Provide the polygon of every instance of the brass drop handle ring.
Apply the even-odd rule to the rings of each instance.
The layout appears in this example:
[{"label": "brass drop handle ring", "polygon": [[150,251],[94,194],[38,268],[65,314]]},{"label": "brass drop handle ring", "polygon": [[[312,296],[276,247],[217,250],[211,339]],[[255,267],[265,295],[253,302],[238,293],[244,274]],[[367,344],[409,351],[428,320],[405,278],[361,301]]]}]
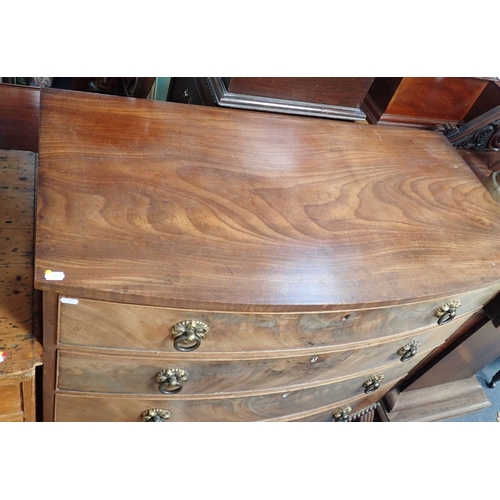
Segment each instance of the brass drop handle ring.
[{"label": "brass drop handle ring", "polygon": [[174,394],[179,392],[183,390],[183,385],[188,379],[189,373],[185,370],[176,368],[172,369],[170,368],[157,373],[155,379],[158,384],[159,382],[159,391],[164,394]]},{"label": "brass drop handle ring", "polygon": [[174,348],[179,351],[192,351],[196,349],[200,346],[202,341],[209,330],[208,324],[197,320],[187,320],[177,323],[172,327],[171,332],[174,337]]},{"label": "brass drop handle ring", "polygon": [[145,422],[164,422],[171,418],[171,411],[164,409],[153,408],[155,409],[149,409],[145,411],[141,414],[142,420]]},{"label": "brass drop handle ring", "polygon": [[459,307],[462,305],[460,300],[454,300],[443,305],[436,311],[435,316],[439,318],[437,322],[439,326],[447,323],[454,319],[456,315],[457,309]]},{"label": "brass drop handle ring", "polygon": [[398,351],[398,355],[400,355],[401,356],[400,361],[403,362],[407,361],[412,358],[417,354],[417,348],[422,344],[418,341],[412,341],[402,346]]},{"label": "brass drop handle ring", "polygon": [[349,419],[352,408],[348,406],[334,413],[333,416],[335,422],[345,422]]},{"label": "brass drop handle ring", "polygon": [[365,394],[369,394],[372,393],[377,390],[380,386],[380,382],[384,379],[384,375],[382,374],[378,374],[380,375],[375,375],[366,381],[365,381],[363,385]]}]

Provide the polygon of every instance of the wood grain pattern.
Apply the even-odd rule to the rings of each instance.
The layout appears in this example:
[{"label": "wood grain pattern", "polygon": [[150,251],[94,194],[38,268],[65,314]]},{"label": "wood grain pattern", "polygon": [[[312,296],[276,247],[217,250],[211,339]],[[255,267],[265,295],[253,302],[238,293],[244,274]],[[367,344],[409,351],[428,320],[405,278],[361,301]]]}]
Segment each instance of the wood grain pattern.
[{"label": "wood grain pattern", "polygon": [[[42,362],[42,349],[33,327],[33,288],[34,204],[35,195],[34,191],[36,155],[30,152],[0,150],[0,341],[0,350],[8,355],[0,365],[0,421],[35,421],[34,367]],[[0,99],[5,95],[0,87]]]},{"label": "wood grain pattern", "polygon": [[155,380],[156,373],[169,368],[181,368],[188,371],[189,377],[179,396],[209,394],[265,393],[279,390],[283,391],[324,384],[336,380],[348,378],[360,373],[375,370],[379,367],[398,362],[406,366],[407,362],[401,362],[397,351],[407,343],[414,340],[420,342],[417,356],[421,361],[427,352],[444,341],[455,331],[452,324],[420,334],[413,335],[377,345],[354,349],[322,353],[318,355],[288,356],[261,359],[257,358],[247,359],[248,354],[220,356],[219,360],[183,356],[184,352],[169,356],[161,355],[147,357],[114,352],[107,355],[94,351],[72,352],[68,350],[58,350],[58,390],[100,392],[130,394],[159,394],[159,385]]},{"label": "wood grain pattern", "polygon": [[33,371],[32,375],[28,378],[22,381],[21,386],[23,403],[24,422],[34,422],[37,420],[36,403],[35,373]]},{"label": "wood grain pattern", "polygon": [[440,120],[459,121],[463,119],[476,100],[489,82],[478,78],[449,77],[445,78],[420,78],[403,78],[396,92],[387,107],[386,112],[390,114],[431,118]]},{"label": "wood grain pattern", "polygon": [[[180,396],[173,398],[166,396],[155,398],[148,396],[124,396],[104,394],[90,396],[84,393],[72,393],[61,391],[56,392],[55,417],[57,421],[133,422],[140,421],[141,413],[150,408],[165,408],[172,412],[171,422],[185,422],[208,421],[212,422],[231,421],[246,422],[268,420],[289,420],[300,417],[302,413],[315,413],[333,404],[348,400],[363,394],[363,384],[367,378],[366,374],[343,382],[313,388],[247,397],[205,398],[198,396],[194,399]],[[378,391],[381,396],[394,385],[395,381],[405,373],[405,363],[401,363],[384,367],[385,378]],[[416,364],[417,360],[409,360],[408,365]]]},{"label": "wood grain pattern", "polygon": [[391,77],[375,78],[362,106],[370,123],[389,124],[396,124],[413,127],[429,127],[441,123],[458,123],[462,121],[490,82],[485,78],[463,77]]},{"label": "wood grain pattern", "polygon": [[19,412],[14,414],[0,415],[0,422],[24,422],[24,414],[23,412]]},{"label": "wood grain pattern", "polygon": [[[143,410],[166,407],[173,413],[172,421],[228,421],[295,420],[318,414],[353,400],[365,409],[388,391],[496,292],[500,285],[498,236],[500,209],[446,139],[440,134],[259,113],[234,111],[48,90],[43,91],[36,248],[35,285],[44,292],[45,384],[45,419],[61,421],[138,421]],[[212,328],[198,352],[174,352],[169,328],[184,319],[208,319]],[[192,374],[181,394],[158,396],[154,377],[171,360]],[[461,316],[448,325],[436,327],[435,309],[453,298],[462,299]],[[422,335],[423,352],[405,364],[400,362],[394,348],[415,334]],[[381,371],[386,377],[377,394],[365,396],[362,383]],[[47,281],[44,276],[47,269],[66,273],[62,281]],[[78,303],[60,305],[60,296],[78,299]]]},{"label": "wood grain pattern", "polygon": [[[371,82],[372,78],[245,78],[201,77],[199,78],[173,78],[168,100],[178,102],[199,103],[230,108],[289,114],[303,116],[365,122],[366,115],[361,109],[361,104]],[[196,95],[191,96],[193,89]]]},{"label": "wood grain pattern", "polygon": [[40,109],[40,89],[32,87],[0,84],[0,149],[7,150],[14,150],[38,152]]},{"label": "wood grain pattern", "polygon": [[[182,310],[92,301],[79,299],[77,304],[59,303],[58,342],[67,345],[147,351],[176,352],[170,330],[176,323],[189,319],[201,320],[209,324],[210,330],[197,352],[204,353],[232,353],[295,350],[321,351],[337,346],[371,345],[381,339],[437,326],[436,310],[451,299],[446,296],[440,300],[380,309],[348,310],[333,313],[305,314],[235,314],[188,310]],[[497,285],[458,296],[463,305],[457,310],[458,317],[450,322],[451,328],[458,328],[459,322],[471,312],[481,307],[497,290]]]},{"label": "wood grain pattern", "polygon": [[[429,131],[412,131],[286,116],[141,101],[128,102],[108,96],[83,95],[49,89],[42,92],[41,153],[35,281],[37,288],[90,298],[177,306],[280,311],[303,310],[364,304],[373,307],[460,293],[498,281],[500,209],[445,138]],[[65,272],[65,280],[55,283],[44,280],[45,269]],[[471,241],[477,250],[470,252]]]},{"label": "wood grain pattern", "polygon": [[0,385],[0,415],[6,415],[16,413],[22,411],[22,397],[20,384],[15,382],[11,382],[9,383]]},{"label": "wood grain pattern", "polygon": [[[442,421],[478,411],[491,405],[491,401],[489,400],[476,377],[470,379],[458,380],[454,382],[403,393],[403,398],[392,390],[388,394],[388,400],[384,400],[379,412],[383,421],[396,422],[429,422]],[[388,405],[397,399],[397,406],[392,408]]]},{"label": "wood grain pattern", "polygon": [[378,402],[380,398],[375,394],[367,396],[354,398],[351,400],[345,401],[341,404],[319,412],[308,414],[292,420],[294,422],[334,422],[333,414],[347,407],[351,408],[350,416],[353,417],[360,413],[364,410],[370,408]]},{"label": "wood grain pattern", "polygon": [[0,377],[17,377],[31,371],[36,365],[41,363],[41,346],[34,337],[32,321],[33,309],[33,289],[34,203],[35,195],[34,190],[36,154],[28,152],[0,150],[0,189],[2,196],[0,200],[0,351],[6,352],[7,356],[0,366]]},{"label": "wood grain pattern", "polygon": [[365,97],[374,78],[320,77],[313,78],[309,77],[294,78],[276,77],[268,77],[264,78],[258,77],[231,77],[228,90],[234,93],[265,97],[323,104],[358,107]]}]

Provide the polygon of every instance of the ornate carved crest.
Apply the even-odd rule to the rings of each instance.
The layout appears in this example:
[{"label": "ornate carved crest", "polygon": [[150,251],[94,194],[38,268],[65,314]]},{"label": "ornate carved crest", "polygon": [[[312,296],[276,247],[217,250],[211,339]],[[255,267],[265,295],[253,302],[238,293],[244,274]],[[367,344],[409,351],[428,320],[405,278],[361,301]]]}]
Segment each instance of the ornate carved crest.
[{"label": "ornate carved crest", "polygon": [[434,129],[442,132],[453,145],[455,148],[462,149],[484,151],[500,151],[500,106],[497,106],[468,122],[458,127],[452,124],[444,124],[436,126]]},{"label": "ornate carved crest", "polygon": [[465,137],[455,142],[451,137],[451,141],[454,147],[461,149],[487,151],[500,151],[500,120],[496,121]]}]

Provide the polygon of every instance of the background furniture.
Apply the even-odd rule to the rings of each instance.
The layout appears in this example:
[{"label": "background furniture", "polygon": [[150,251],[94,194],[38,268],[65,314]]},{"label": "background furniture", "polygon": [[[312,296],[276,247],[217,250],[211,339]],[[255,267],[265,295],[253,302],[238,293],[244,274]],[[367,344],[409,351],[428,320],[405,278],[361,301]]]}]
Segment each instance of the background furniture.
[{"label": "background furniture", "polygon": [[274,77],[261,78],[235,77],[230,78],[214,77],[201,77],[197,78],[172,78],[168,101],[181,102],[262,111],[266,111],[345,120],[365,120],[365,112],[360,108],[374,78],[320,77],[304,77],[300,78]]},{"label": "background furniture", "polygon": [[378,402],[409,373],[424,367],[435,351],[444,351],[460,338],[488,300],[500,290],[499,208],[445,137],[436,132],[379,127],[310,118],[124,99],[116,97],[42,90],[42,101],[35,285],[44,295],[44,416],[46,420],[218,421],[277,420],[316,421],[371,420]]},{"label": "background furniture", "polygon": [[2,84],[0,87],[0,149],[9,150],[16,150],[38,152],[40,108],[39,104],[40,94],[40,89],[36,88]]},{"label": "background furniture", "polygon": [[89,92],[90,91],[107,94],[138,98],[147,98],[155,82],[156,77],[108,77],[99,78],[83,77],[75,78],[71,79],[72,90]]},{"label": "background furniture", "polygon": [[35,174],[38,146],[39,122],[39,89],[0,84],[0,267],[2,271],[0,278],[0,359],[0,421],[36,421],[36,372],[42,361],[40,311],[41,303],[33,293],[34,202],[35,194]]},{"label": "background furniture", "polygon": [[35,382],[35,367],[42,363],[42,349],[37,337],[40,327],[38,313],[33,297],[33,249],[34,227],[34,184],[36,156],[33,152],[0,150],[0,189],[2,193],[0,204],[0,265],[1,269],[0,286],[0,421],[36,421]]},{"label": "background furniture", "polygon": [[497,99],[498,93],[498,78],[454,77],[377,77],[373,82],[361,107],[366,114],[368,123],[387,125],[394,125],[425,128],[429,128],[442,123],[460,124],[473,118],[484,112],[492,99]]},{"label": "background furniture", "polygon": [[379,411],[382,420],[394,422],[441,421],[479,410],[490,405],[489,401],[475,376],[476,373],[500,356],[500,345],[498,341],[498,331],[482,309],[452,337],[443,349],[437,349],[429,359],[425,367],[416,370],[385,396]]}]

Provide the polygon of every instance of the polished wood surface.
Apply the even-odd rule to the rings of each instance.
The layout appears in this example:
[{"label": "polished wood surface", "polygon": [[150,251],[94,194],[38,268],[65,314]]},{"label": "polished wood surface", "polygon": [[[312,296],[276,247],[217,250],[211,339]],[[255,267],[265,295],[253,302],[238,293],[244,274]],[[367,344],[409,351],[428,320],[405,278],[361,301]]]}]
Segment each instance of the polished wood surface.
[{"label": "polished wood surface", "polygon": [[14,150],[38,152],[40,109],[40,88],[0,84],[0,150]]},{"label": "polished wood surface", "polygon": [[279,77],[264,78],[256,77],[199,77],[195,78],[172,78],[169,99],[177,102],[200,103],[224,107],[325,118],[353,121],[365,121],[366,116],[360,107],[374,78],[312,77],[293,78]]},{"label": "polished wood surface", "polygon": [[[362,422],[373,419],[373,405],[410,372],[419,367],[500,289],[498,235],[500,209],[446,138],[439,133],[279,115],[47,90],[43,91],[36,248],[35,285],[44,292],[44,419],[60,421],[139,421],[144,410],[164,407],[172,412],[172,421],[235,421],[324,419],[325,413],[352,402]],[[176,351],[170,329],[184,319],[208,322],[210,329],[196,351]],[[191,373],[180,394],[161,395],[155,375],[168,368],[184,369]],[[455,320],[438,326],[435,310],[455,299],[463,301]],[[404,363],[397,352],[410,339],[423,343],[417,355]],[[373,394],[365,394],[365,386],[381,375],[385,376]]]},{"label": "polished wood surface", "polygon": [[378,412],[382,421],[391,422],[437,422],[450,419],[478,411],[492,405],[475,376],[467,379],[407,392],[401,397],[397,389],[390,390],[382,402]]},{"label": "polished wood surface", "polygon": [[426,118],[433,118],[441,120],[461,121],[489,82],[476,78],[451,77],[439,78],[418,77],[420,78],[403,78],[386,110],[388,114],[408,116],[414,115]]},{"label": "polished wood surface", "polygon": [[500,80],[496,79],[488,82],[486,87],[470,109],[466,116],[464,117],[464,121],[467,122],[479,116],[500,105]]},{"label": "polished wood surface", "polygon": [[[293,350],[298,353],[302,350],[323,352],[337,346],[356,347],[360,345],[368,346],[378,343],[381,339],[413,331],[417,334],[437,325],[436,310],[448,300],[441,300],[381,309],[341,311],[336,313],[302,314],[233,314],[188,310],[174,310],[163,308],[91,301],[79,299],[77,304],[59,303],[58,339],[61,344],[116,349],[174,352],[173,338],[169,331],[176,323],[193,318],[207,323],[210,329],[200,350],[205,353],[231,353]],[[470,312],[482,306],[497,290],[498,285],[461,295],[462,306],[457,310],[458,318],[440,328],[458,328]]]},{"label": "polished wood surface", "polygon": [[461,77],[380,77],[375,79],[362,106],[370,123],[387,124],[396,124],[417,127],[429,127],[441,123],[461,123],[491,81],[485,78]]},{"label": "polished wood surface", "polygon": [[447,325],[429,332],[409,336],[376,345],[344,350],[299,355],[293,352],[274,352],[272,357],[265,356],[259,359],[257,354],[250,355],[244,352],[239,355],[219,354],[219,359],[202,355],[186,357],[183,352],[169,355],[150,353],[149,357],[131,351],[126,354],[115,351],[107,354],[86,350],[72,350],[61,347],[58,358],[59,375],[57,389],[93,392],[150,394],[159,394],[159,384],[155,380],[156,374],[168,368],[181,368],[189,373],[189,378],[182,390],[182,395],[193,394],[212,394],[215,390],[218,395],[246,392],[262,393],[280,389],[284,391],[327,383],[336,379],[343,379],[393,363],[400,363],[402,371],[406,373],[408,362],[400,362],[399,349],[410,341],[420,342],[417,355],[422,359],[428,351],[446,340],[456,328],[452,325]]},{"label": "polished wood surface", "polygon": [[298,418],[292,420],[295,422],[335,422],[333,415],[337,412],[350,408],[349,417],[349,422],[352,421],[359,422],[363,413],[367,410],[369,413],[373,407],[373,411],[378,404],[379,397],[375,394],[370,395],[372,396],[366,396],[359,398],[354,398],[335,407],[322,411]]},{"label": "polished wood surface", "polygon": [[[310,388],[244,397],[217,397],[213,395],[207,397],[182,395],[165,397],[118,395],[104,393],[96,394],[62,391],[56,393],[55,414],[56,421],[139,421],[141,413],[150,408],[165,408],[172,412],[171,422],[180,421],[186,422],[201,421],[246,421],[271,420],[289,420],[310,414],[317,413],[330,404],[349,400],[364,394],[363,383],[374,374],[370,373],[354,377],[344,381]],[[380,371],[385,377],[377,391],[381,395],[388,391],[405,372],[406,367],[403,362],[385,367]],[[410,369],[419,360],[410,360],[408,364]]]},{"label": "polished wood surface", "polygon": [[[498,281],[500,209],[446,139],[435,133],[276,115],[134,100],[125,102],[120,98],[47,90],[42,92],[41,155],[35,283],[38,288],[92,298],[129,302],[234,309],[292,311],[364,304],[372,307],[460,293]],[[62,282],[45,281],[45,270],[61,271],[66,274]],[[481,251],[470,252],[470,241]]]},{"label": "polished wood surface", "polygon": [[227,91],[242,94],[323,104],[358,107],[365,97],[374,78],[320,77],[302,77],[298,78],[274,77],[251,77],[231,77]]}]

